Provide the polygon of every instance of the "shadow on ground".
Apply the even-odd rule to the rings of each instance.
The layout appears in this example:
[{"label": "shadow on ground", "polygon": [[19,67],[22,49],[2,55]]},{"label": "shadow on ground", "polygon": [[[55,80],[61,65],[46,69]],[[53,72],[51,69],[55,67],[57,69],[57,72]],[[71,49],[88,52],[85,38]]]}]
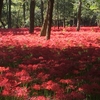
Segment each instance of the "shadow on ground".
[{"label": "shadow on ground", "polygon": [[[71,94],[72,97],[76,99],[76,98],[80,98],[78,94],[77,97],[73,96],[72,93],[73,91],[81,93],[83,95],[88,97],[88,100],[100,100],[98,99],[100,96],[100,77],[99,79],[100,73],[100,48],[92,47],[88,48],[76,47],[71,47],[61,50],[56,48],[40,47],[42,46],[35,47],[31,47],[31,48],[26,46],[20,47],[8,46],[10,47],[0,47],[0,66],[5,66],[13,68],[20,68],[20,70],[24,69],[30,73],[34,73],[29,75],[34,75],[34,77],[37,77],[38,82],[34,81],[34,79],[33,78],[33,82],[36,82],[36,84],[42,85],[42,83],[51,80],[56,83],[61,85],[64,91],[64,95]],[[70,87],[69,91],[67,92],[69,86],[72,86],[73,88]],[[79,89],[83,89],[84,90],[79,90]],[[25,66],[24,68],[21,66]],[[62,99],[65,100],[67,99]]]}]

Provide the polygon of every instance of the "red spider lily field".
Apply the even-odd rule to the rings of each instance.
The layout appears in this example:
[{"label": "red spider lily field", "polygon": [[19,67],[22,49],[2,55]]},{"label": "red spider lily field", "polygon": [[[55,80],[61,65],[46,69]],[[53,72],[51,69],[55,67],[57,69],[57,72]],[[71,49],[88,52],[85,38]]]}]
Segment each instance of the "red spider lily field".
[{"label": "red spider lily field", "polygon": [[46,41],[45,37],[40,37],[40,27],[36,27],[34,33],[35,34],[29,34],[28,29],[24,28],[14,29],[0,29],[0,100],[100,100],[100,28],[98,27],[81,27],[81,31],[77,32],[75,27],[68,27],[64,28],[60,27],[58,30],[57,27],[52,27],[51,35],[51,39]]}]

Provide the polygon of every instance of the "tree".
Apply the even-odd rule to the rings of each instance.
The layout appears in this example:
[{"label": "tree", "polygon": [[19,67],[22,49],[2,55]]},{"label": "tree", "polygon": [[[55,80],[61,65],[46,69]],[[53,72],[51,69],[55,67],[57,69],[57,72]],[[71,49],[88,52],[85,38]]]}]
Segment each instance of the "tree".
[{"label": "tree", "polygon": [[43,24],[42,27],[41,31],[40,36],[46,36],[47,41],[49,39],[50,39],[51,30],[52,22],[52,16],[53,8],[54,0],[49,0],[48,3],[48,7],[46,16]]},{"label": "tree", "polygon": [[1,19],[2,12],[3,4],[3,0],[0,0],[0,21],[5,29],[5,26],[2,20]]},{"label": "tree", "polygon": [[58,30],[60,26],[63,26],[64,27],[68,25],[68,26],[72,26],[72,24],[70,22],[73,18],[74,17],[76,16],[73,16],[73,10],[74,6],[73,3],[74,5],[74,0],[55,0],[55,2],[53,14],[53,21],[54,23],[53,24],[57,26],[58,26]]},{"label": "tree", "polygon": [[58,7],[59,9],[59,5],[58,1],[56,1],[57,9],[57,24],[58,30],[60,26],[59,25],[59,11]]},{"label": "tree", "polygon": [[[30,4],[31,0],[0,0],[0,8],[2,8],[2,4],[1,2],[3,1],[2,18],[3,19],[1,19],[4,24],[4,26],[0,21],[0,26],[3,27],[7,28],[8,26],[8,22],[11,23],[11,27],[15,28],[16,27],[24,27],[24,25],[28,27],[30,27]],[[61,26],[73,26],[71,25],[77,26],[77,18],[78,12],[77,14],[78,4],[79,0],[55,0],[53,14],[53,25],[57,26],[58,24],[58,29]],[[100,23],[100,0],[80,0],[82,1],[81,16],[81,24],[82,26],[97,25],[97,22]],[[35,0],[35,11],[34,22],[34,26],[41,26],[44,20],[45,20],[44,16],[46,15],[46,11],[48,3],[49,0]],[[11,1],[11,13],[9,13],[10,9],[9,11],[10,4],[9,1]],[[9,14],[10,16],[11,14],[11,20],[9,20],[10,18]]]},{"label": "tree", "polygon": [[43,4],[43,0],[41,0],[41,13],[42,25],[43,23],[44,17],[43,16],[43,12],[44,8]]},{"label": "tree", "polygon": [[29,32],[32,33],[34,32],[34,17],[35,5],[35,0],[31,0],[30,5],[30,28]]},{"label": "tree", "polygon": [[80,25],[81,15],[81,10],[82,2],[83,1],[79,0],[79,4],[77,16],[77,31],[81,30],[80,29]]},{"label": "tree", "polygon": [[95,10],[94,11],[96,12],[96,17],[97,17],[96,21],[98,26],[100,27],[100,0],[96,0],[96,2],[95,2],[93,7],[91,8]]},{"label": "tree", "polygon": [[0,0],[0,17],[1,19],[1,15],[3,6],[3,0]]},{"label": "tree", "polygon": [[9,2],[8,5],[9,3],[8,15],[8,28],[11,28],[11,0],[7,1]]},{"label": "tree", "polygon": [[25,11],[25,0],[23,0],[23,12],[24,24],[25,26],[25,14],[26,16]]}]

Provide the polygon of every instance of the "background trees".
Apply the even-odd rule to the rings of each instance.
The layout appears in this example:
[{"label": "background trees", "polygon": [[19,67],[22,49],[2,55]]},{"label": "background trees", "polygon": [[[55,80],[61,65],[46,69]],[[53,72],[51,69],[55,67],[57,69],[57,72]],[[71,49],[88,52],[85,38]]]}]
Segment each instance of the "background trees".
[{"label": "background trees", "polygon": [[[0,23],[0,26],[3,27],[8,28],[13,27],[11,28],[20,27],[29,27],[30,25],[30,4],[31,0],[3,0],[4,5],[3,3],[2,15],[2,22],[5,24]],[[55,0],[53,12],[53,25],[58,26],[76,26],[77,24],[77,18],[78,4],[79,0]],[[100,12],[100,0],[82,0],[81,15],[81,20],[80,25],[83,26],[97,25],[98,24],[99,26]],[[36,0],[34,16],[34,25],[37,26],[42,26],[43,21],[46,14],[46,10],[48,2],[48,0]],[[2,3],[1,3],[0,4],[0,8],[1,6],[2,8]],[[3,1],[1,0],[0,1],[1,2]],[[10,10],[11,8],[11,12]],[[0,9],[1,11],[1,8]],[[10,19],[12,20],[9,20]]]},{"label": "background trees", "polygon": [[63,27],[68,26],[70,26],[71,25],[72,27],[72,23],[69,22],[72,20],[73,14],[73,2],[74,4],[73,0],[55,0],[54,8],[53,13],[53,25],[58,26],[59,29],[59,26],[65,26]]}]

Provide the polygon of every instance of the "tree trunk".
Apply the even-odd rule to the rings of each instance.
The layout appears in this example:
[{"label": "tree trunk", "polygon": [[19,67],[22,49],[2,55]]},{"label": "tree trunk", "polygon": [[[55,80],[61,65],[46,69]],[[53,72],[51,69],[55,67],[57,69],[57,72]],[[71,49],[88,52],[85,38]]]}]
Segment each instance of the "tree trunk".
[{"label": "tree trunk", "polygon": [[0,18],[1,25],[2,23],[3,28],[5,28],[5,25],[1,19]]},{"label": "tree trunk", "polygon": [[47,40],[50,39],[51,30],[52,24],[52,18],[53,8],[54,0],[49,0],[49,2],[48,7],[49,5],[48,9],[49,7],[48,16],[47,26],[46,33],[46,38]]},{"label": "tree trunk", "polygon": [[44,8],[43,1],[43,0],[41,0],[41,13],[42,25],[44,20],[43,13]]},{"label": "tree trunk", "polygon": [[30,27],[29,32],[32,33],[34,32],[34,18],[35,6],[35,0],[31,0],[30,5]]},{"label": "tree trunk", "polygon": [[83,1],[79,0],[79,4],[77,17],[77,31],[81,30],[80,29],[80,25],[81,15],[81,10],[82,2]]},{"label": "tree trunk", "polygon": [[2,14],[1,13],[2,13],[3,1],[4,0],[0,0],[0,17],[0,19]]},{"label": "tree trunk", "polygon": [[1,19],[2,12],[3,4],[3,0],[0,0],[0,21],[4,28],[5,28],[5,25]]},{"label": "tree trunk", "polygon": [[56,1],[57,3],[57,26],[59,30],[60,25],[59,24],[59,12],[58,7],[59,9],[58,1]]},{"label": "tree trunk", "polygon": [[11,28],[11,0],[9,0],[9,1],[8,5],[9,3],[8,14],[8,28]]},{"label": "tree trunk", "polygon": [[25,25],[25,0],[23,0],[24,4],[23,2],[23,13],[24,23],[24,27]]},{"label": "tree trunk", "polygon": [[64,11],[63,22],[63,26],[65,29],[65,9],[66,11],[65,6],[65,0],[64,1],[64,8],[63,6]]},{"label": "tree trunk", "polygon": [[65,29],[65,18],[64,16],[63,22],[63,26]]},{"label": "tree trunk", "polygon": [[47,14],[44,20],[41,31],[40,36],[46,36],[47,23],[48,19],[48,12],[47,10]]},{"label": "tree trunk", "polygon": [[48,3],[47,15],[46,16],[43,24],[42,27],[41,31],[40,36],[46,36],[47,41],[49,38],[50,40],[51,28],[52,20],[52,16],[53,8],[54,0],[49,0]]}]

